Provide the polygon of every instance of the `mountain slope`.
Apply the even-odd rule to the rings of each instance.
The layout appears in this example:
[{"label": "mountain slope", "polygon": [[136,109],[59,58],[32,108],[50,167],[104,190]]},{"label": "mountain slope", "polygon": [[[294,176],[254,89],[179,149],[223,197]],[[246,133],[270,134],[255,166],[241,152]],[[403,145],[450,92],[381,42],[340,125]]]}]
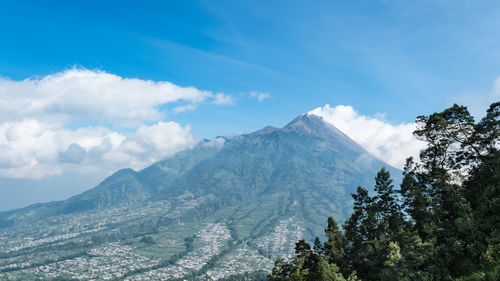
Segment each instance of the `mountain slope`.
[{"label": "mountain slope", "polygon": [[[128,169],[118,171],[95,188],[64,201],[32,206],[24,209],[0,213],[0,220],[4,225],[0,238],[0,250],[8,258],[0,261],[0,278],[3,264],[8,267],[14,261],[21,262],[28,254],[41,265],[6,271],[20,278],[46,276],[36,270],[42,265],[61,268],[73,261],[75,253],[83,255],[89,264],[96,262],[92,251],[104,248],[122,248],[130,244],[130,258],[142,265],[137,272],[124,265],[120,270],[133,278],[152,276],[177,277],[196,276],[215,279],[229,275],[224,269],[230,268],[232,273],[238,273],[259,270],[269,270],[273,259],[293,253],[294,243],[299,239],[323,235],[323,223],[331,214],[339,221],[346,219],[352,208],[351,194],[359,184],[370,189],[376,172],[385,165],[397,177],[400,172],[374,157],[344,134],[318,116],[306,114],[298,117],[283,128],[268,127],[253,133],[236,137],[202,141],[193,149],[181,152],[138,172]],[[55,255],[58,262],[46,258],[47,252],[54,247],[63,249]],[[40,237],[57,237],[50,240],[32,238]],[[103,278],[96,273],[87,278]],[[141,255],[143,262],[137,261],[137,255]],[[81,270],[69,271],[83,275]]]}]

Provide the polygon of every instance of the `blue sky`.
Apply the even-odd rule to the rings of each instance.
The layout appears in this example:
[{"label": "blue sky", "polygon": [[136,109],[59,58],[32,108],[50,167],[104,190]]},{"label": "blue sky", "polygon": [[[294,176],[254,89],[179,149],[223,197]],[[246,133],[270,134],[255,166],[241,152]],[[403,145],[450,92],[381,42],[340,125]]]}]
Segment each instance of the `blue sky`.
[{"label": "blue sky", "polygon": [[[19,207],[33,202],[61,199],[93,186],[112,171],[128,164],[136,168],[155,160],[151,153],[165,156],[199,139],[254,131],[267,125],[282,126],[300,114],[330,104],[332,108],[322,111],[334,123],[343,120],[347,111],[331,109],[339,105],[350,106],[357,120],[379,121],[396,131],[413,122],[416,116],[436,112],[457,102],[468,104],[476,116],[500,96],[500,6],[500,1],[165,1],[15,1],[5,0],[0,11],[0,93],[0,101],[10,105],[20,95],[27,95],[30,102],[47,91],[38,88],[44,78],[55,76],[66,81],[61,95],[67,96],[66,103],[57,103],[35,112],[13,107],[18,114],[3,108],[1,125],[37,131],[36,136],[51,131],[53,136],[43,140],[50,146],[53,139],[64,138],[69,140],[56,145],[51,155],[40,154],[37,139],[11,141],[6,148],[14,157],[0,160],[0,192],[4,195],[1,209]],[[64,71],[82,73],[88,70],[110,78],[133,79],[139,93],[149,79],[157,83],[167,81],[184,89],[189,86],[196,88],[196,97],[163,100],[149,103],[145,108],[131,108],[126,105],[115,106],[113,100],[94,112],[73,94]],[[141,149],[149,149],[150,154],[117,160],[125,152],[117,148],[112,160],[103,156],[96,162],[86,154],[96,150],[97,144],[84,140],[85,134],[95,135],[98,141],[118,135],[114,140],[130,151],[138,142]],[[156,129],[175,131],[180,141],[165,148],[139,140],[146,133],[156,134]],[[116,111],[136,110],[144,113],[135,124]],[[63,158],[70,153],[85,153],[81,158],[105,172],[91,171],[74,156]],[[160,85],[143,90],[154,96]],[[191,110],[178,112],[179,106],[192,106]],[[367,137],[348,132],[357,141]],[[76,160],[62,167],[61,159]],[[21,83],[27,79],[33,83],[28,87]],[[14,161],[15,157],[24,159],[25,164]],[[220,92],[227,100],[216,100]],[[109,131],[96,133],[96,127]],[[98,97],[91,102],[102,103]],[[25,172],[12,174],[17,169]],[[24,145],[33,147],[24,151]],[[77,183],[69,179],[80,178]]]}]

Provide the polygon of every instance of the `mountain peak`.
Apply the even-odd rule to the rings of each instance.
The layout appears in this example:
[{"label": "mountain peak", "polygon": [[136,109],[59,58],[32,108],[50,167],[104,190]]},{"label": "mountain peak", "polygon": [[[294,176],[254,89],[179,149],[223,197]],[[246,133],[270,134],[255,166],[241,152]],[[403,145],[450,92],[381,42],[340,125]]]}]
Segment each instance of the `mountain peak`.
[{"label": "mountain peak", "polygon": [[325,121],[322,117],[310,113],[306,113],[300,115],[285,126],[283,130],[296,132],[302,134],[306,134],[313,135],[324,138],[328,138],[327,135],[331,136],[333,134],[347,136],[331,124]]},{"label": "mountain peak", "polygon": [[346,145],[353,149],[357,151],[364,151],[364,149],[355,142],[348,136],[338,129],[333,125],[325,120],[323,117],[310,113],[306,113],[300,115],[284,127],[283,130],[300,134],[305,135],[311,135],[334,143]]},{"label": "mountain peak", "polygon": [[280,129],[271,126],[267,126],[262,129],[254,132],[249,135],[255,136],[260,135],[264,135],[269,134]]},{"label": "mountain peak", "polygon": [[323,129],[328,126],[335,127],[324,121],[322,117],[313,114],[307,113],[300,115],[293,120],[284,127],[284,129],[292,130],[296,130],[297,129],[309,131],[317,129]]}]

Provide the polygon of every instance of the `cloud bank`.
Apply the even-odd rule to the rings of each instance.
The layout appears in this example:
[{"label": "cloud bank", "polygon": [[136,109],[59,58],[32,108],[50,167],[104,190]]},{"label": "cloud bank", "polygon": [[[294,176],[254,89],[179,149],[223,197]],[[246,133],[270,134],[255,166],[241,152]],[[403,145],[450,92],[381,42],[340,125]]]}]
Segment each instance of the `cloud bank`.
[{"label": "cloud bank", "polygon": [[0,150],[4,152],[0,156],[0,176],[7,178],[42,178],[48,176],[61,174],[65,169],[79,169],[81,173],[92,173],[99,169],[105,169],[108,173],[124,167],[139,169],[151,163],[195,144],[195,140],[190,133],[190,126],[183,127],[173,122],[159,122],[150,126],[140,126],[132,135],[127,137],[104,127],[89,127],[69,130],[57,125],[45,123],[34,120],[27,120],[18,122],[6,122],[0,125]]},{"label": "cloud bank", "polygon": [[[60,174],[70,170],[87,173],[105,170],[109,173],[124,167],[139,169],[176,152],[193,146],[196,142],[190,131],[190,127],[165,121],[165,109],[175,102],[173,113],[194,109],[201,104],[230,105],[234,104],[234,98],[229,95],[200,90],[193,87],[183,87],[164,81],[159,82],[122,77],[102,71],[72,68],[68,70],[43,77],[16,81],[0,78],[0,168],[0,178],[30,178],[37,179]],[[80,124],[106,124],[92,126]]]},{"label": "cloud bank", "polygon": [[176,102],[184,102],[192,107],[204,102],[223,105],[234,104],[232,97],[221,93],[213,94],[212,92],[200,90],[193,87],[181,87],[166,81],[157,82],[132,78],[125,78],[102,71],[96,71],[74,68],[65,71],[43,77],[39,79],[27,79],[23,81],[16,81],[0,78],[0,121],[17,120],[21,118],[33,118],[39,120],[51,121],[55,120],[69,122],[73,120],[94,120],[111,123],[122,126],[133,127],[148,122],[163,120],[165,114],[159,109],[166,104]]},{"label": "cloud bank", "polygon": [[425,144],[413,137],[412,133],[416,128],[414,123],[402,123],[398,125],[393,125],[376,118],[361,115],[350,106],[339,105],[334,108],[327,104],[323,107],[319,107],[309,112],[322,117],[326,121],[332,124],[346,134],[372,154],[391,165],[400,169],[404,167],[406,158],[412,156],[417,159],[420,150],[424,148]]}]

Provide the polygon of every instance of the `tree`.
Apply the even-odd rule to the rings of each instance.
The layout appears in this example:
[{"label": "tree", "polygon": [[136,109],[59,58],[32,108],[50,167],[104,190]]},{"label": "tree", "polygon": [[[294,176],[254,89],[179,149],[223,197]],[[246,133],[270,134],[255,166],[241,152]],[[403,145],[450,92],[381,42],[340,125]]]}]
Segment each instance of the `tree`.
[{"label": "tree", "polygon": [[346,238],[340,230],[337,223],[333,217],[329,217],[327,223],[327,228],[325,229],[325,233],[327,237],[327,240],[324,244],[323,249],[323,253],[329,263],[335,264],[339,266],[344,269],[347,269],[346,256]]},{"label": "tree", "polygon": [[[420,205],[420,208],[411,210],[414,215],[427,212],[432,220],[425,220],[421,216],[413,217],[418,230],[427,241],[434,241],[437,250],[434,259],[438,273],[445,279],[453,279],[498,264],[498,258],[487,262],[483,256],[495,251],[487,249],[494,246],[494,229],[499,229],[494,221],[497,216],[498,205],[494,204],[498,199],[498,169],[495,165],[499,158],[498,152],[500,129],[500,103],[493,103],[488,110],[486,117],[476,124],[465,107],[456,105],[441,112],[417,118],[417,129],[414,135],[428,143],[428,147],[420,154],[421,164],[413,166],[409,171],[416,181],[412,184],[401,187],[407,195],[423,194],[427,196],[428,206]],[[414,202],[423,202],[414,196],[406,198]],[[485,216],[493,220],[486,223]]]},{"label": "tree", "polygon": [[[337,223],[331,216],[328,220],[328,225],[324,232],[328,239],[322,246],[318,237],[315,238],[313,250],[305,240],[300,240],[296,243],[295,250],[296,256],[287,262],[283,259],[276,260],[272,273],[268,279],[274,281],[283,280],[293,280],[316,281],[320,280],[331,281],[344,281],[346,280],[335,261],[343,262],[342,257],[344,250],[345,238],[339,229]],[[357,280],[356,274],[348,274],[348,280],[353,281]]]},{"label": "tree", "polygon": [[383,234],[388,235],[399,230],[403,225],[403,214],[401,210],[401,207],[398,202],[398,194],[395,189],[390,178],[390,173],[383,167],[378,173],[375,179],[374,191],[378,194],[374,198],[374,206],[377,219],[378,229],[377,231],[379,236]]},{"label": "tree", "polygon": [[[329,217],[326,231],[327,241],[323,244],[316,238],[313,249],[303,240],[297,243],[297,256],[287,263],[282,260],[275,267],[277,275],[284,278],[275,280],[354,280],[359,275],[364,281],[377,280],[389,281],[396,280],[500,280],[500,191],[500,101],[490,106],[485,117],[477,123],[464,106],[455,105],[441,112],[417,117],[417,129],[413,134],[419,139],[426,142],[427,146],[420,154],[420,162],[408,158],[403,174],[404,178],[399,190],[394,189],[389,172],[382,168],[376,177],[373,197],[364,187],[358,187],[356,193],[351,195],[354,200],[353,213],[343,226],[344,234],[340,231],[334,219]],[[285,279],[291,277],[300,279]]]}]

